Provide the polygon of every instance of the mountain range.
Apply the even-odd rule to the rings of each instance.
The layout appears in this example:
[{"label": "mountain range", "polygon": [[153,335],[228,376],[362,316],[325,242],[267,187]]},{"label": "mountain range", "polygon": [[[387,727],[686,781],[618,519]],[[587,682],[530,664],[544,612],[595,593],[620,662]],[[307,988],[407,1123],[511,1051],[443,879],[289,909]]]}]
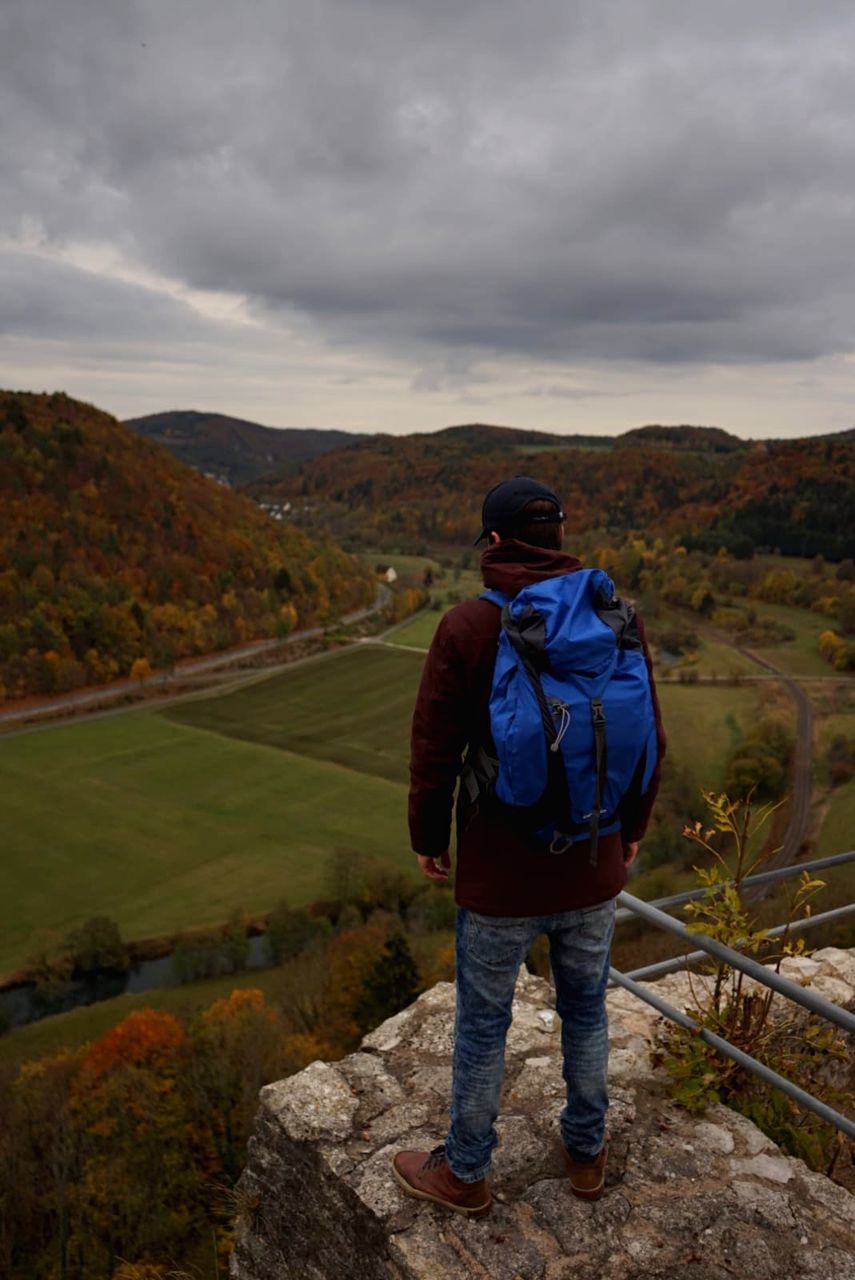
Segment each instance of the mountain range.
[{"label": "mountain range", "polygon": [[277,430],[215,414],[167,412],[129,423],[207,473],[228,478],[258,501],[287,512],[288,519],[357,548],[385,547],[422,553],[432,546],[466,544],[471,538],[484,492],[506,476],[529,471],[557,489],[568,510],[568,529],[574,535],[599,531],[618,538],[637,532],[679,537],[687,546],[714,551],[723,546],[737,554],[750,555],[755,547],[838,560],[855,553],[855,430],[786,440],[745,440],[719,427],[650,424],[613,436],[582,434],[566,435],[480,423],[459,424],[433,433],[356,435],[343,432]]},{"label": "mountain range", "polygon": [[244,483],[285,465],[298,463],[341,446],[347,446],[365,437],[340,430],[273,428],[221,414],[192,411],[167,411],[126,420],[123,425],[138,434],[166,447],[183,461],[205,473],[234,485]]}]

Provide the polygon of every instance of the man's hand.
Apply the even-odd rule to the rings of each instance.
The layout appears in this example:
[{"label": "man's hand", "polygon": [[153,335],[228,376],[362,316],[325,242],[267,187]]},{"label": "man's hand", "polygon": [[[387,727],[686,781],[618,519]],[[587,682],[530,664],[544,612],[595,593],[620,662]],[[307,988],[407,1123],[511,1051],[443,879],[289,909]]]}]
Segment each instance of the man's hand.
[{"label": "man's hand", "polygon": [[450,859],[450,851],[446,850],[436,858],[418,855],[418,861],[422,872],[428,879],[439,882],[447,881],[449,877]]},{"label": "man's hand", "polygon": [[637,856],[639,848],[639,841],[623,844],[623,855],[625,864],[627,867],[631,866]]}]

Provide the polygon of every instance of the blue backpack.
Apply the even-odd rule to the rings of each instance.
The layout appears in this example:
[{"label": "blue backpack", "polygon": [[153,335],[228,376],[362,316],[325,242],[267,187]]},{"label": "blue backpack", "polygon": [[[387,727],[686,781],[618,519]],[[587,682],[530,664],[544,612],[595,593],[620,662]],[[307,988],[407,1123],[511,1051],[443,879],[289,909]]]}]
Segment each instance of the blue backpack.
[{"label": "blue backpack", "polygon": [[512,599],[498,591],[486,591],[480,596],[502,608],[502,623],[489,707],[495,757],[481,749],[470,754],[468,786],[483,797],[485,790],[513,812],[517,825],[548,846],[550,852],[563,853],[580,840],[590,839],[590,862],[596,865],[598,836],[621,830],[620,805],[630,790],[641,796],[647,790],[657,759],[656,723],[647,667],[631,606],[616,596],[613,583],[603,570],[579,570],[527,586]]}]

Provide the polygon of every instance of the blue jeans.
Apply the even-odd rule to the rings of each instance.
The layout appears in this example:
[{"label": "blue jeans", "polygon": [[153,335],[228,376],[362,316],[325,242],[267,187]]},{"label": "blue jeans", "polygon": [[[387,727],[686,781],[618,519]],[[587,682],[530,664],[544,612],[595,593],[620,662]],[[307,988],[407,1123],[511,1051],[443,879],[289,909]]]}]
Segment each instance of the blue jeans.
[{"label": "blue jeans", "polygon": [[560,1118],[561,1137],[573,1160],[593,1161],[603,1145],[607,1107],[608,1027],[605,1000],[616,905],[613,899],[594,907],[539,917],[488,917],[459,908],[457,918],[456,960],[457,1001],[453,1061],[451,1123],[445,1146],[450,1170],[464,1182],[474,1182],[487,1175],[496,1141],[495,1127],[504,1072],[505,1039],[512,1020],[512,1002],[519,969],[535,939],[542,933],[548,937],[557,998],[556,1007],[562,1022],[563,1073],[568,1097]]}]

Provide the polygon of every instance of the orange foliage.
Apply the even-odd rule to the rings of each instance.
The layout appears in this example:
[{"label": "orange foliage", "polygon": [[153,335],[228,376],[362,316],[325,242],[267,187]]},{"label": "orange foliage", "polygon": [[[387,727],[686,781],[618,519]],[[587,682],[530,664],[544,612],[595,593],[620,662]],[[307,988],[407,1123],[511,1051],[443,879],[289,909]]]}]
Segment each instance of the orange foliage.
[{"label": "orange foliage", "polygon": [[67,689],[128,672],[140,658],[167,669],[180,657],[225,648],[242,640],[281,635],[284,628],[322,623],[373,600],[375,586],[366,566],[334,545],[321,546],[305,534],[271,518],[252,501],[194,471],[161,446],[137,436],[108,415],[64,396],[0,392],[0,677],[8,697]]},{"label": "orange foliage", "polygon": [[324,996],[325,1019],[324,1028],[325,1037],[346,1051],[357,1044],[362,1034],[355,1015],[364,993],[367,978],[381,955],[389,936],[389,930],[381,925],[368,925],[363,927],[341,932],[332,941],[327,951]]},{"label": "orange foliage", "polygon": [[144,1066],[156,1072],[171,1072],[175,1067],[186,1045],[186,1035],[180,1023],[172,1014],[152,1009],[135,1010],[91,1046],[85,1060],[86,1067],[95,1077],[104,1075],[117,1065]]},{"label": "orange foliage", "polygon": [[595,529],[653,531],[666,536],[696,534],[721,526],[722,536],[708,551],[748,536],[753,543],[781,547],[785,552],[838,557],[855,516],[855,440],[850,432],[823,439],[769,442],[760,451],[721,432],[688,427],[646,429],[613,439],[579,441],[473,425],[428,435],[381,436],[313,458],[277,481],[258,481],[248,490],[269,500],[292,501],[308,528],[333,530],[365,546],[391,546],[420,553],[422,548],[441,545],[469,546],[478,527],[482,495],[495,484],[522,469],[554,487],[563,500],[571,536]]},{"label": "orange foliage", "polygon": [[218,999],[203,1013],[201,1020],[203,1025],[210,1026],[248,1013],[259,1014],[267,1020],[275,1023],[276,1017],[275,1012],[266,1006],[264,994],[259,988],[240,988],[232,991],[229,996]]}]

